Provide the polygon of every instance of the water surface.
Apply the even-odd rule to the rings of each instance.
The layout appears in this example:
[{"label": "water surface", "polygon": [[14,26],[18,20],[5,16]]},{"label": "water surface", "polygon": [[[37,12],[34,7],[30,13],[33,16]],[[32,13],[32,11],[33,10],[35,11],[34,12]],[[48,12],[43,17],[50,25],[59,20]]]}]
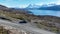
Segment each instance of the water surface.
[{"label": "water surface", "polygon": [[56,11],[46,10],[30,10],[33,14],[38,15],[49,15],[56,16],[60,17],[60,11]]}]

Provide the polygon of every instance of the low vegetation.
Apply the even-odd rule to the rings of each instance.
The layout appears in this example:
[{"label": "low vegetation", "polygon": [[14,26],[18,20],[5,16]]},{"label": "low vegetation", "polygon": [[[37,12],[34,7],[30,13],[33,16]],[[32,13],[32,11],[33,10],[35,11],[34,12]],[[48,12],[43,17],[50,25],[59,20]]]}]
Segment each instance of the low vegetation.
[{"label": "low vegetation", "polygon": [[60,27],[56,26],[57,25],[53,22],[47,21],[43,20],[45,21],[37,22],[36,21],[37,26],[42,29],[46,30],[57,33],[60,33]]},{"label": "low vegetation", "polygon": [[[57,26],[53,24],[58,23],[60,24],[60,20],[59,22],[60,18],[59,17],[47,16],[36,16],[31,14],[23,13],[10,12],[8,11],[9,12],[4,11],[0,11],[0,15],[5,17],[9,19],[15,18],[16,19],[25,20],[29,21],[30,23],[32,19],[33,20],[37,19],[38,21],[41,20],[45,20],[41,22],[38,22],[36,23],[39,28],[43,29],[54,32],[57,32],[55,33],[60,32],[60,28]],[[51,23],[48,22],[53,22]],[[14,20],[14,19],[13,19],[13,20]]]}]

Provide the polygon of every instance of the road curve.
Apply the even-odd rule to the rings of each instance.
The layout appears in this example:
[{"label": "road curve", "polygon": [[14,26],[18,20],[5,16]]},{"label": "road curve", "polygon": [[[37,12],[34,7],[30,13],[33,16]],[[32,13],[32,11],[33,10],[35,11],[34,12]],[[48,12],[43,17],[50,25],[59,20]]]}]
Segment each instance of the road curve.
[{"label": "road curve", "polygon": [[18,29],[31,32],[31,34],[57,34],[55,33],[54,33],[47,31],[40,29],[27,26],[21,25],[23,24],[18,24],[7,21],[4,20],[0,20],[0,24],[4,24],[5,25],[14,27]]}]

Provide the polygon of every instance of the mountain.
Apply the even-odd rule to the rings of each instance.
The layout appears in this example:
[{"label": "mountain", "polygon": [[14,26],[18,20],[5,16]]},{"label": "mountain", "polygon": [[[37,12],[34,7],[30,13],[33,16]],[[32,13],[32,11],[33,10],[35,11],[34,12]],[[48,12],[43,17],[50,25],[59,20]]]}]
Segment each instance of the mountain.
[{"label": "mountain", "polygon": [[0,5],[0,10],[7,10],[8,8],[9,7],[3,6],[5,5]]},{"label": "mountain", "polygon": [[28,5],[27,9],[28,8],[39,8],[40,6],[39,5],[32,4]]},{"label": "mountain", "polygon": [[41,6],[33,4],[29,4],[25,9],[37,9]]},{"label": "mountain", "polygon": [[60,11],[60,5],[53,5],[55,6],[43,7],[38,8],[41,10],[49,10]]},{"label": "mountain", "polygon": [[0,5],[0,10],[4,12],[8,12],[17,13],[25,13],[23,14],[33,13],[27,10],[25,10],[21,8],[10,8],[3,5]]},{"label": "mountain", "polygon": [[56,5],[57,4],[45,4],[41,5],[41,7],[48,7]]},{"label": "mountain", "polygon": [[46,4],[38,5],[34,4],[30,4],[24,9],[36,9],[48,7],[55,6],[57,4]]},{"label": "mountain", "polygon": [[[38,5],[34,4],[30,4],[25,8],[17,8],[13,7],[15,8],[9,8],[12,9],[19,10],[24,9],[22,10],[26,10],[30,9],[28,10],[33,9],[34,10],[35,9],[40,10],[38,9],[44,10],[48,10],[49,7],[58,6],[55,4],[48,4]],[[52,9],[53,9],[53,8],[52,7]]]}]

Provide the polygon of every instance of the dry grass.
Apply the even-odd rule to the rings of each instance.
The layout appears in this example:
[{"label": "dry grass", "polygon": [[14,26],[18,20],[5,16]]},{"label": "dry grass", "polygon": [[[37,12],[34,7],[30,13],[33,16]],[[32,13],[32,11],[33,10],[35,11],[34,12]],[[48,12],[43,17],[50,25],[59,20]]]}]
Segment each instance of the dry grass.
[{"label": "dry grass", "polygon": [[[47,30],[53,32],[57,33],[60,32],[60,28],[55,26],[56,25],[52,25],[45,21],[41,21],[43,22],[38,22],[36,23],[39,28]],[[54,23],[53,22],[53,24],[54,24]]]}]

